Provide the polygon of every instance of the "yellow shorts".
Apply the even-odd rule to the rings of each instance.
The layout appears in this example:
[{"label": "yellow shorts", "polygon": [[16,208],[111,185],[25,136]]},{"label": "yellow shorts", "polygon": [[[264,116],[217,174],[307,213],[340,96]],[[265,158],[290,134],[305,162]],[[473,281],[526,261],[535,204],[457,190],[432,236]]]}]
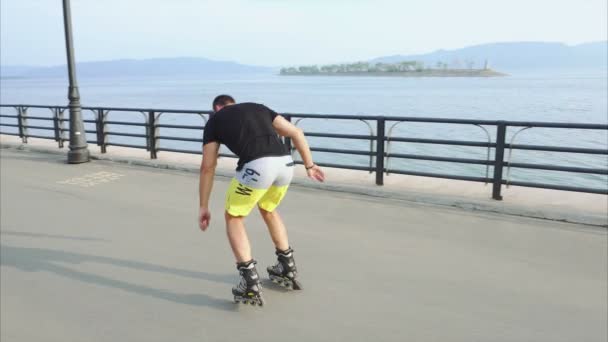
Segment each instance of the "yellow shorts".
[{"label": "yellow shorts", "polygon": [[225,209],[231,216],[247,216],[257,204],[261,209],[271,212],[275,210],[281,202],[286,193],[293,176],[293,169],[294,163],[290,156],[280,156],[276,157],[266,157],[257,159],[249,162],[244,165],[237,172],[236,176],[232,180],[226,195]]},{"label": "yellow shorts", "polygon": [[279,205],[286,193],[289,186],[277,186],[273,185],[269,188],[265,189],[255,189],[240,183],[237,179],[233,178],[227,192],[226,197],[225,208],[228,213],[233,216],[247,216],[257,204],[260,208],[270,212],[274,211]]}]

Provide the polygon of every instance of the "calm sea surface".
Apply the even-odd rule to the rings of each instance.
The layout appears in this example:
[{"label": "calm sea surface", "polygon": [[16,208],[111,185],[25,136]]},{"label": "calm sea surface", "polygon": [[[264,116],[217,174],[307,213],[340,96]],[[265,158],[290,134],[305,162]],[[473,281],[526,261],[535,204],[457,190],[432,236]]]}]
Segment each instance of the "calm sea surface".
[{"label": "calm sea surface", "polygon": [[[592,123],[608,124],[608,79],[606,71],[575,71],[571,72],[512,72],[512,76],[501,78],[438,78],[322,77],[259,75],[209,77],[205,79],[182,77],[176,79],[158,78],[84,78],[79,80],[82,102],[84,106],[130,107],[208,110],[213,97],[221,93],[231,94],[239,101],[261,102],[280,112],[334,114],[403,116]],[[1,90],[0,103],[7,104],[67,105],[67,80],[58,78],[40,79],[4,79],[0,81]],[[520,133],[514,143],[608,149],[608,134],[604,131],[549,129],[533,128]],[[404,123],[393,129],[393,136],[482,141],[487,141],[486,133],[477,126],[459,125]],[[512,180],[541,182],[599,188],[607,188],[608,177],[600,175],[585,175],[559,172],[513,169],[510,174]],[[511,161],[597,168],[608,168],[608,156],[565,154],[516,150]],[[391,143],[391,152],[486,159],[487,150],[483,148],[404,143]],[[485,176],[485,166],[423,161],[390,159],[390,168],[475,176]],[[370,134],[368,126],[360,121],[313,120],[307,119],[298,124],[307,131]],[[369,151],[369,143],[363,141],[311,138],[311,146],[361,150]],[[315,159],[320,162],[345,163],[364,166],[370,164],[366,156],[334,155],[315,153]],[[202,118],[190,115],[162,115],[162,123],[202,124]],[[137,113],[111,112],[108,120],[142,121],[144,117]],[[200,143],[162,142],[164,147],[200,150]],[[201,132],[161,129],[161,135],[176,135],[200,138]],[[109,137],[110,141],[143,144],[143,139],[118,137]],[[29,115],[50,115],[50,110],[30,109]],[[142,128],[121,128],[109,126],[110,130],[134,132]],[[507,133],[508,142],[518,129],[512,127]],[[2,108],[2,114],[12,114],[12,109]],[[45,132],[31,130],[31,134],[49,134]],[[496,132],[488,126],[493,141]],[[3,118],[2,123],[14,123],[11,119]],[[2,127],[3,132],[12,132],[10,128]],[[92,118],[92,113],[85,113],[86,118]],[[48,124],[34,121],[30,124]]]}]

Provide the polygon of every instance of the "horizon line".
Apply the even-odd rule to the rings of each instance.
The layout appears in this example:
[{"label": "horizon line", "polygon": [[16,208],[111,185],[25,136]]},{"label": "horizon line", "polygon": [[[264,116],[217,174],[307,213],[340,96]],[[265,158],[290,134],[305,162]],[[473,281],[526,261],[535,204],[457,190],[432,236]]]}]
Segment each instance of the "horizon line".
[{"label": "horizon line", "polygon": [[[387,54],[382,56],[378,56],[365,59],[359,59],[359,61],[369,61],[380,58],[400,56],[410,56],[430,54],[438,52],[449,51],[455,51],[475,47],[487,45],[510,44],[556,44],[563,45],[567,47],[574,47],[587,44],[608,43],[608,39],[604,40],[600,40],[586,41],[581,43],[571,44],[555,41],[508,41],[492,42],[467,45],[463,47],[450,49],[439,48],[426,52],[404,54],[402,53]],[[140,61],[180,59],[205,60],[212,62],[216,62],[233,63],[245,66],[264,68],[281,68],[288,64],[278,65],[267,65],[247,64],[238,61],[225,59],[216,59],[200,56],[174,56],[172,57],[146,57],[142,58],[132,57],[118,57],[111,59],[92,60],[78,61],[77,64],[92,63],[114,62],[121,61]],[[43,68],[66,67],[68,63],[56,64],[0,64],[1,67]],[[319,64],[353,63],[353,61],[347,62],[337,62],[314,63]]]}]

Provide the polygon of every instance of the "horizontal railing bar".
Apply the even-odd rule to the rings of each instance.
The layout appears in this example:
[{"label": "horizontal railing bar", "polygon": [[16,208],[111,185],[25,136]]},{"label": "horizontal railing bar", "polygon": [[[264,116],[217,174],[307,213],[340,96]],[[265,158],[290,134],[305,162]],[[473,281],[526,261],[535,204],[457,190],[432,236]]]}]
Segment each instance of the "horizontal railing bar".
[{"label": "horizontal railing bar", "polygon": [[[82,107],[83,110],[98,110],[115,111],[138,112],[157,112],[179,114],[211,114],[214,112],[207,110],[189,110],[167,109],[160,109],[138,108],[107,107]],[[22,105],[4,104],[0,104],[0,107],[15,107],[38,108],[65,109],[69,108],[66,106],[57,106],[35,105]]]},{"label": "horizontal railing bar", "polygon": [[422,172],[399,170],[390,169],[385,171],[389,172],[391,174],[396,174],[418,176],[436,178],[452,179],[457,180],[470,181],[488,183],[492,181],[492,179],[482,177],[478,177],[455,175],[451,175],[435,173]]},{"label": "horizontal railing bar", "polygon": [[305,136],[316,137],[336,138],[347,139],[368,140],[376,139],[376,137],[375,136],[365,135],[360,135],[342,134],[328,133],[308,132],[304,132]]},{"label": "horizontal railing bar", "polygon": [[[316,165],[323,167],[333,168],[346,169],[352,170],[369,171],[375,170],[375,168],[366,167],[364,166],[348,165],[329,163],[321,163],[315,162],[315,166]],[[303,165],[303,162],[298,160],[299,161],[294,161],[294,163],[299,165]]]},{"label": "horizontal railing bar", "polygon": [[582,129],[590,129],[594,130],[598,129],[603,130],[608,130],[608,125],[602,124],[576,123],[567,123],[545,122],[536,122],[514,121],[507,121],[507,126],[513,126],[520,127],[524,126],[528,127],[545,128],[559,128]]},{"label": "horizontal railing bar", "polygon": [[30,116],[28,115],[23,117],[29,120],[39,120],[52,121],[55,119],[51,117],[50,117]]},{"label": "horizontal railing bar", "polygon": [[162,128],[166,128],[185,129],[192,129],[201,130],[205,127],[203,126],[197,126],[179,125],[161,124],[156,124],[155,127]]},{"label": "horizontal railing bar", "polygon": [[54,141],[55,137],[53,136],[48,136],[36,135],[32,135],[28,134],[23,136],[30,138],[31,136],[31,138],[48,139],[53,139]]},{"label": "horizontal railing bar", "polygon": [[500,122],[497,120],[486,120],[464,119],[436,118],[428,117],[398,117],[386,116],[385,119],[387,121],[408,122],[429,123],[457,124],[487,125],[496,125]]},{"label": "horizontal railing bar", "polygon": [[458,124],[497,125],[499,121],[497,120],[487,120],[465,119],[441,118],[419,117],[386,116],[356,115],[330,114],[309,114],[289,113],[285,113],[285,115],[295,118],[327,119],[365,120],[377,120],[383,117],[386,121],[411,122],[443,123],[446,124]]},{"label": "horizontal railing bar", "polygon": [[43,105],[33,105],[13,104],[0,104],[0,107],[17,107],[36,108],[50,108],[57,109],[55,108],[62,109],[66,109],[69,107],[65,106]]},{"label": "horizontal railing bar", "polygon": [[318,119],[334,119],[355,120],[377,120],[380,116],[363,115],[335,114],[307,114],[285,113],[279,113],[285,116],[288,116],[292,118],[298,118],[305,119],[303,118]]},{"label": "horizontal railing bar", "polygon": [[156,138],[159,140],[172,140],[179,141],[198,142],[203,142],[203,139],[197,138],[187,138],[183,137],[165,136],[157,136]]},{"label": "horizontal railing bar", "polygon": [[[398,121],[421,122],[435,123],[462,124],[496,125],[503,122],[508,126],[523,126],[551,128],[593,129],[608,129],[608,124],[581,123],[516,121],[487,120],[421,117],[387,116],[361,115],[324,114],[284,113],[284,115],[296,118],[340,119],[353,120],[376,120],[383,117],[386,121]],[[213,112],[208,110],[189,110],[167,109],[134,108],[112,107],[82,107],[82,109],[87,110],[124,111],[131,112],[159,112],[173,114],[213,114]],[[64,106],[42,105],[30,105],[0,104],[0,107],[13,108],[19,107],[34,108],[67,109],[68,107]]]},{"label": "horizontal railing bar", "polygon": [[18,118],[18,116],[16,115],[10,115],[0,114],[0,117],[11,118]]},{"label": "horizontal railing bar", "polygon": [[334,153],[342,154],[359,155],[363,155],[367,156],[376,155],[376,153],[374,152],[365,151],[349,150],[341,149],[321,148],[311,147],[310,150],[315,152]]},{"label": "horizontal railing bar", "polygon": [[117,136],[134,137],[143,138],[147,138],[147,135],[145,134],[126,133],[120,132],[104,132],[104,135]]},{"label": "horizontal railing bar", "polygon": [[135,145],[129,144],[117,143],[109,142],[104,145],[111,146],[125,147],[130,148],[144,149],[148,148],[145,146]]},{"label": "horizontal railing bar", "polygon": [[493,165],[494,161],[491,160],[479,159],[457,158],[443,157],[422,155],[408,154],[392,153],[390,154],[386,154],[387,157],[392,158],[392,157],[397,158],[407,159],[424,160],[432,161],[449,162],[469,164],[488,165]]},{"label": "horizontal railing bar", "polygon": [[0,126],[13,127],[19,127],[19,125],[17,124],[8,124],[0,123]]},{"label": "horizontal railing bar", "polygon": [[99,110],[99,109],[107,111],[114,111],[137,112],[150,112],[176,114],[213,114],[213,112],[208,110],[188,110],[166,109],[161,109],[139,108],[126,108],[116,107],[118,108],[112,107],[83,107],[83,109],[88,110]]},{"label": "horizontal railing bar", "polygon": [[217,155],[221,157],[234,158],[239,158],[238,156],[231,154],[230,154],[221,153]]},{"label": "horizontal railing bar", "polygon": [[6,135],[15,136],[19,136],[19,133],[14,133],[4,132],[0,132],[0,135]]},{"label": "horizontal railing bar", "polygon": [[472,141],[445,140],[441,139],[434,139],[412,138],[391,137],[386,139],[387,141],[396,142],[408,142],[415,143],[434,144],[449,145],[462,146],[485,147],[496,147],[495,143],[480,142]]},{"label": "horizontal railing bar", "polygon": [[113,121],[106,121],[103,123],[108,124],[118,125],[133,126],[141,126],[145,127],[147,125],[146,123],[132,122]]},{"label": "horizontal railing bar", "polygon": [[596,149],[584,148],[562,147],[549,146],[535,145],[531,145],[509,144],[505,144],[505,149],[511,148],[521,150],[531,150],[538,151],[557,152],[577,153],[588,154],[608,154],[608,149]]},{"label": "horizontal railing bar", "polygon": [[502,184],[507,184],[511,186],[516,186],[549,189],[566,191],[592,193],[608,195],[608,189],[601,189],[581,187],[565,186],[548,184],[527,182],[514,181],[510,181],[502,180]]},{"label": "horizontal railing bar", "polygon": [[54,130],[54,127],[47,126],[43,126],[27,125],[23,125],[22,127],[30,129],[37,129],[50,130]]},{"label": "horizontal railing bar", "polygon": [[[391,116],[385,116],[387,121],[417,121],[424,122],[424,121],[440,123],[475,124],[496,125],[498,121],[485,120],[463,119],[439,118],[409,117]],[[213,111],[203,110],[186,110],[164,109],[132,108],[95,107],[84,107],[81,109],[90,110],[126,111],[131,112],[159,112],[177,114],[213,114]],[[362,115],[334,114],[315,114],[293,113],[282,113],[283,115],[295,118],[330,119],[361,120],[376,120],[384,116]],[[42,106],[34,105],[30,106],[24,105],[0,105],[0,107],[20,107],[43,108],[68,108],[63,106]]]},{"label": "horizontal railing bar", "polygon": [[201,155],[201,151],[189,150],[178,149],[166,148],[157,148],[156,151],[163,151],[170,152],[185,153]]},{"label": "horizontal railing bar", "polygon": [[608,175],[608,169],[591,168],[571,167],[560,166],[548,165],[537,164],[521,163],[504,163],[504,166],[509,166],[515,168],[535,169],[546,170],[559,171],[579,173],[596,174]]}]

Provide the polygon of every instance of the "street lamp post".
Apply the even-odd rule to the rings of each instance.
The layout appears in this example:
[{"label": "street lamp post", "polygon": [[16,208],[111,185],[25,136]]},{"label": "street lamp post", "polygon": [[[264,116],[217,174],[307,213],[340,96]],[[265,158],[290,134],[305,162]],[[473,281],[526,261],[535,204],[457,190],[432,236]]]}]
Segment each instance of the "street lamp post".
[{"label": "street lamp post", "polygon": [[84,163],[90,161],[90,156],[87,144],[81,110],[80,97],[77,84],[74,58],[73,43],[71,25],[71,19],[70,0],[63,0],[63,9],[66,47],[67,55],[67,60],[69,79],[69,89],[68,93],[70,117],[70,137],[68,157],[68,163],[73,164]]}]

